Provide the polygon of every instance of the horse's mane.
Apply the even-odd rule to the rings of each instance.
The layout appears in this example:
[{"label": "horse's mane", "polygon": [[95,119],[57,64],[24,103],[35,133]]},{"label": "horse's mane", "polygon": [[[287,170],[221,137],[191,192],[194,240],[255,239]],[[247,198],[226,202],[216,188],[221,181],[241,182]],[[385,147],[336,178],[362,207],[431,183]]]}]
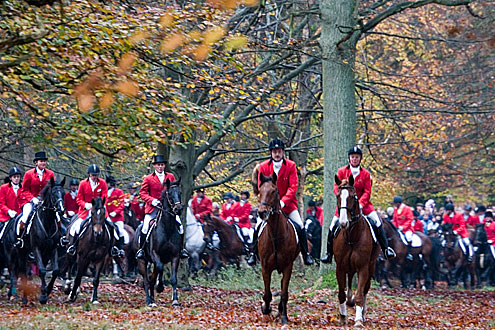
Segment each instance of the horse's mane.
[{"label": "horse's mane", "polygon": [[253,193],[257,196],[259,193],[258,185],[259,169],[260,165],[258,164],[253,170],[251,178],[251,182],[253,189]]},{"label": "horse's mane", "polygon": [[390,221],[382,219],[382,223],[388,223],[394,230],[398,230],[398,228]]},{"label": "horse's mane", "polygon": [[217,216],[213,215],[211,215],[211,220],[215,221],[221,226],[226,228],[230,228],[232,226],[229,224],[221,218]]},{"label": "horse's mane", "polygon": [[100,197],[96,197],[98,198],[94,199],[94,207],[95,209],[102,208],[104,207],[103,203],[103,199]]}]

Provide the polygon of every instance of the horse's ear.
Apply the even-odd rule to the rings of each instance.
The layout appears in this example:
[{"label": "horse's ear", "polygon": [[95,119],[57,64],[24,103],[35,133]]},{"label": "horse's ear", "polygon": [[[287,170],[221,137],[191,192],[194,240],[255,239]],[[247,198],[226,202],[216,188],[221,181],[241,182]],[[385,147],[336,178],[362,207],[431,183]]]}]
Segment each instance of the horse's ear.
[{"label": "horse's ear", "polygon": [[274,171],[271,178],[272,183],[276,185],[277,183],[277,174],[274,172],[276,171]]},{"label": "horse's ear", "polygon": [[336,174],[335,176],[335,182],[337,186],[341,186],[340,185],[342,182],[338,176]]},{"label": "horse's ear", "polygon": [[177,186],[180,186],[181,181],[181,177],[180,176],[176,182]]},{"label": "horse's ear", "polygon": [[253,170],[251,179],[251,183],[253,188],[253,193],[256,195],[260,194],[259,193],[258,183],[259,169],[259,163]]},{"label": "horse's ear", "polygon": [[170,181],[167,177],[165,184],[165,185],[167,188],[167,190],[170,186]]},{"label": "horse's ear", "polygon": [[94,205],[95,205],[95,201],[94,197],[91,201],[91,204]]},{"label": "horse's ear", "polygon": [[53,187],[55,183],[55,181],[53,177],[51,177],[50,180],[50,185]]},{"label": "horse's ear", "polygon": [[60,186],[63,187],[64,187],[66,178],[64,177],[60,183]]},{"label": "horse's ear", "polygon": [[272,177],[270,176],[265,176],[262,172],[260,175],[260,185],[261,185],[266,182],[270,182],[272,181]]},{"label": "horse's ear", "polygon": [[104,197],[102,202],[104,207],[106,204],[106,197]]},{"label": "horse's ear", "polygon": [[354,186],[354,176],[351,174],[348,179],[349,184],[350,186]]}]

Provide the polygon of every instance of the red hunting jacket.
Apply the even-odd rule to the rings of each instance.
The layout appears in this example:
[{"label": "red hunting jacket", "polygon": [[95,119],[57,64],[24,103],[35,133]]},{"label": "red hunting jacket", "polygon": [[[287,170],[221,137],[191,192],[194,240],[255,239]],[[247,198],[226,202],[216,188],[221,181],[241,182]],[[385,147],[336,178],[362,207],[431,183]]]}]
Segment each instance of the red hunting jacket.
[{"label": "red hunting jacket", "polygon": [[194,215],[196,219],[203,223],[203,216],[209,214],[211,215],[212,211],[212,203],[211,199],[205,196],[202,198],[201,202],[198,203],[197,196],[196,196],[192,199],[191,204],[191,210]]},{"label": "red hunting jacket", "polygon": [[472,226],[472,227],[476,227],[477,224],[481,224],[481,222],[478,216],[474,215],[471,215],[467,218],[466,223],[466,224]]},{"label": "red hunting jacket", "polygon": [[234,210],[234,216],[232,217],[236,217],[239,219],[238,223],[239,227],[244,228],[251,228],[251,225],[249,217],[251,210],[251,204],[247,201],[242,205],[241,206],[241,202],[236,202],[237,205]]},{"label": "red hunting jacket", "polygon": [[[106,182],[100,178],[97,179],[97,185],[93,191],[91,188],[90,179],[86,178],[80,182],[78,192],[76,198],[77,203],[79,206],[79,210],[78,214],[79,218],[84,219],[89,215],[89,211],[85,209],[85,204],[90,202],[98,197],[105,199],[107,198],[107,194],[108,190]],[[108,217],[107,209],[105,216]]]},{"label": "red hunting jacket", "polygon": [[466,226],[463,214],[455,212],[453,217],[448,216],[450,215],[444,214],[442,224],[451,223],[454,225],[452,227],[454,232],[455,232],[463,238],[465,238],[469,236]]},{"label": "red hunting jacket", "polygon": [[[354,180],[354,185],[357,195],[359,199],[359,203],[362,207],[362,211],[364,215],[368,215],[375,210],[373,205],[370,200],[371,194],[371,189],[372,185],[370,172],[362,167],[360,167],[360,172],[358,176]],[[348,179],[352,175],[351,170],[349,165],[338,168],[337,175],[340,180]],[[334,187],[334,194],[337,195],[338,187],[335,182]],[[335,213],[335,216],[339,216],[338,208]]]},{"label": "red hunting jacket", "polygon": [[10,217],[8,213],[9,210],[14,210],[18,214],[22,211],[20,196],[21,196],[22,188],[19,188],[16,195],[12,187],[11,183],[6,183],[0,186],[0,222],[4,222],[9,221]]},{"label": "red hunting jacket", "polygon": [[161,200],[161,195],[162,191],[166,189],[165,183],[168,178],[171,182],[175,182],[175,176],[171,173],[165,172],[165,176],[163,182],[163,186],[157,175],[154,173],[147,175],[144,179],[139,193],[139,197],[145,202],[145,213],[148,214],[152,212],[156,208],[151,204],[154,199]]},{"label": "red hunting jacket", "polygon": [[403,203],[399,206],[399,208],[394,209],[393,219],[393,223],[397,228],[402,227],[404,227],[403,228],[402,232],[405,233],[409,231],[414,232],[414,229],[412,223],[414,219],[413,213],[411,207]]},{"label": "red hunting jacket", "polygon": [[487,236],[487,239],[491,245],[495,246],[495,222],[493,222],[489,225],[485,224],[485,228]]},{"label": "red hunting jacket", "polygon": [[[227,208],[228,204],[226,203],[223,204],[222,207],[221,211],[220,216],[223,220],[228,222],[230,224],[234,223],[234,221],[233,219],[235,215],[235,210],[237,206],[237,202],[233,202],[230,207],[231,208]],[[228,221],[227,218],[229,217],[233,218],[232,219]]]},{"label": "red hunting jacket", "polygon": [[140,203],[139,195],[137,195],[131,196],[130,193],[125,193],[123,198],[129,200],[130,206],[130,207],[134,212],[136,217],[139,221],[143,221],[145,216],[144,205],[141,208]]},{"label": "red hunting jacket", "polygon": [[27,171],[24,176],[22,184],[22,191],[20,199],[21,201],[20,206],[21,208],[27,203],[31,201],[34,197],[38,197],[41,191],[46,185],[50,181],[50,177],[54,179],[54,172],[45,168],[42,179],[41,181],[37,175],[36,168],[32,169]]},{"label": "red hunting jacket", "polygon": [[[277,176],[277,186],[281,200],[285,205],[282,211],[289,214],[293,211],[298,209],[296,197],[296,193],[298,186],[298,178],[296,165],[294,161],[284,158],[282,166]],[[271,158],[262,162],[259,167],[258,182],[258,189],[260,185],[260,178],[261,174],[271,177],[273,173],[273,162]]]},{"label": "red hunting jacket", "polygon": [[311,208],[308,208],[306,211],[306,215],[308,216],[312,216],[316,218],[320,223],[322,226],[323,224],[323,211],[321,207],[317,206],[315,208],[315,214],[312,213]]},{"label": "red hunting jacket", "polygon": [[[113,221],[111,222],[124,221],[123,211],[125,206],[124,199],[124,193],[121,189],[115,188],[107,198],[106,203],[106,208],[110,218]],[[116,216],[111,218],[110,213],[112,212],[116,212]]]},{"label": "red hunting jacket", "polygon": [[74,213],[78,213],[79,205],[78,207],[77,200],[77,196],[76,194],[76,198],[73,198],[70,192],[67,192],[64,196],[64,205],[66,210],[65,213],[67,216],[68,212],[69,211],[73,211]]}]

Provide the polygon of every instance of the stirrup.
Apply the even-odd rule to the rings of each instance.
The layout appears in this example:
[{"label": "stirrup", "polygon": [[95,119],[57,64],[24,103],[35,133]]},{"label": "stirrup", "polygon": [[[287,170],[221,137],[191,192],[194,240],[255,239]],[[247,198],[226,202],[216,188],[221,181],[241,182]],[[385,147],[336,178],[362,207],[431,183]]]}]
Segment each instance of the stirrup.
[{"label": "stirrup", "polygon": [[248,260],[247,261],[248,265],[253,266],[256,264],[256,257],[254,252],[251,252],[251,253]]},{"label": "stirrup", "polygon": [[136,259],[144,259],[144,248],[140,248],[136,253]]},{"label": "stirrup", "polygon": [[304,257],[303,255],[303,260],[305,265],[310,266],[308,265],[313,265],[314,263],[313,257],[308,253],[306,253]]},{"label": "stirrup", "polygon": [[76,252],[76,248],[75,245],[70,245],[67,249],[67,254],[73,256],[74,256]]},{"label": "stirrup", "polygon": [[59,243],[61,247],[63,247],[67,246],[67,245],[69,242],[65,236],[63,236],[60,238],[60,242]]},{"label": "stirrup", "polygon": [[410,253],[409,252],[406,256],[406,259],[410,261],[413,261],[414,258],[412,254]]},{"label": "stirrup", "polygon": [[116,257],[119,256],[120,252],[119,248],[115,247],[117,246],[112,246],[111,251],[111,255],[112,257]]},{"label": "stirrup", "polygon": [[385,252],[384,254],[386,259],[388,259],[386,260],[392,259],[396,257],[396,254],[394,250],[390,247],[388,247]]},{"label": "stirrup", "polygon": [[14,242],[14,247],[18,248],[22,248],[21,249],[24,247],[24,240],[21,238],[17,238],[15,244]]}]

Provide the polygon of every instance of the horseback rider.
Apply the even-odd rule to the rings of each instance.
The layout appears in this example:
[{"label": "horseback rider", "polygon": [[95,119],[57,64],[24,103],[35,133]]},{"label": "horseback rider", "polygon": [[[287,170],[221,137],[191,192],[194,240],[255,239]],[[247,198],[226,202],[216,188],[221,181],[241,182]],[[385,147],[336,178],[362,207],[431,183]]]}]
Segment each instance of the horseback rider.
[{"label": "horseback rider", "polygon": [[306,211],[306,216],[311,216],[318,220],[320,223],[320,225],[323,225],[323,210],[321,207],[317,206],[315,201],[313,200],[311,200],[308,204],[308,208]]},{"label": "horseback rider", "polygon": [[251,212],[251,205],[248,200],[250,196],[249,191],[242,191],[240,195],[240,200],[237,204],[234,214],[233,221],[238,224],[244,238],[245,243],[249,242],[250,236],[252,231],[249,216]]},{"label": "horseback rider", "polygon": [[125,253],[123,249],[124,243],[124,220],[123,211],[125,206],[124,201],[124,192],[120,189],[115,187],[117,182],[115,178],[111,175],[107,177],[106,181],[108,188],[106,203],[106,207],[108,214],[108,218],[113,224],[113,226],[117,235],[115,235],[118,240],[116,244],[118,249],[118,253],[119,257],[124,257]]},{"label": "horseback rider", "polygon": [[484,218],[485,222],[484,223],[485,229],[487,236],[487,241],[490,245],[490,250],[493,258],[495,261],[495,223],[493,220],[493,214],[491,211],[487,211]]},{"label": "horseback rider", "polygon": [[232,192],[226,192],[223,197],[226,201],[222,206],[221,212],[220,215],[223,220],[230,224],[234,223],[235,208],[237,207],[237,203],[234,200],[234,196]]},{"label": "horseback rider", "polygon": [[[19,168],[14,166],[9,170],[8,174],[8,178],[5,179],[6,183],[0,186],[0,230],[3,234],[3,227],[7,225],[8,221],[15,218],[21,211],[20,203],[21,203],[20,197],[21,193],[21,186],[20,182],[22,174]],[[4,235],[0,235],[0,239]]]},{"label": "horseback rider", "polygon": [[[166,163],[165,157],[162,155],[155,155],[152,162],[154,169],[154,173],[145,176],[139,194],[140,198],[145,201],[145,215],[139,238],[139,245],[140,247],[136,254],[136,258],[140,259],[144,259],[144,250],[146,243],[151,220],[155,219],[158,213],[158,207],[161,207],[161,202],[160,200],[162,191],[166,189],[165,183],[168,179],[171,183],[176,181],[174,174],[165,171]],[[176,219],[178,227],[178,231],[183,239],[184,231],[180,218],[177,215]],[[181,256],[183,258],[188,257],[187,253],[183,249]]]},{"label": "horseback rider", "polygon": [[78,206],[76,198],[77,197],[78,187],[79,183],[77,179],[73,178],[70,182],[69,189],[70,189],[64,196],[64,205],[66,210],[65,212],[68,217],[71,218],[78,212]]},{"label": "horseback rider", "polygon": [[[272,176],[274,172],[277,176],[277,186],[280,198],[280,202],[281,208],[296,225],[302,257],[306,265],[311,265],[315,262],[312,257],[308,252],[307,239],[303,222],[299,213],[296,197],[296,193],[298,186],[298,181],[297,170],[295,162],[284,157],[285,147],[283,140],[276,138],[269,142],[270,158],[264,161],[259,165],[258,182],[259,187],[261,173],[265,176]],[[253,237],[253,248],[247,261],[249,265],[254,265],[256,262],[258,230],[262,220],[258,218],[258,222]]]},{"label": "horseback rider", "polygon": [[[88,177],[80,182],[76,198],[77,203],[79,206],[78,217],[70,227],[69,236],[69,245],[66,252],[70,255],[75,255],[80,232],[84,225],[91,217],[92,200],[97,198],[106,199],[108,192],[108,188],[105,180],[99,178],[100,170],[96,164],[91,164],[88,168]],[[112,256],[117,256],[122,255],[122,249],[117,240],[116,246],[113,246],[111,252]],[[105,218],[108,218],[108,210],[105,208]]]},{"label": "horseback rider", "polygon": [[133,210],[137,220],[141,222],[144,221],[145,212],[144,209],[144,202],[139,199],[138,186],[136,182],[129,183],[127,188],[128,192],[124,194],[124,198],[125,206],[128,207],[130,206],[130,209]]},{"label": "horseback rider", "polygon": [[192,199],[190,207],[192,212],[196,219],[202,223],[203,223],[203,217],[207,215],[211,215],[212,213],[212,201],[209,197],[205,196],[204,191],[204,190],[200,188],[196,190],[196,196]]},{"label": "horseback rider", "polygon": [[406,260],[413,261],[413,255],[411,254],[412,244],[412,240],[414,232],[414,229],[412,224],[414,219],[413,214],[412,208],[405,204],[401,196],[395,196],[393,200],[394,207],[393,222],[394,226],[403,234],[407,242],[407,251]]},{"label": "horseback rider", "polygon": [[[353,147],[348,152],[348,160],[349,164],[338,169],[337,175],[340,180],[348,179],[351,174],[354,178],[354,185],[359,202],[361,212],[371,220],[378,242],[386,259],[392,258],[396,256],[395,251],[388,246],[388,241],[382,226],[382,222],[370,200],[372,183],[370,172],[360,165],[363,156],[361,149],[357,147]],[[333,243],[335,227],[339,219],[338,208],[335,213],[331,224],[329,228],[327,244],[327,254],[320,260],[324,263],[330,263],[333,255]],[[334,186],[334,193],[337,194],[338,188],[336,183]]]},{"label": "horseback rider", "polygon": [[23,238],[25,234],[28,234],[27,230],[29,227],[28,219],[30,222],[32,210],[34,206],[38,206],[41,202],[38,196],[46,185],[52,178],[55,179],[54,172],[46,168],[48,158],[43,150],[39,152],[36,152],[33,161],[35,165],[35,168],[29,170],[25,173],[22,184],[21,193],[21,201],[20,205],[22,209],[22,215],[18,223],[16,233],[18,238],[15,244],[17,247],[24,246]]},{"label": "horseback rider", "polygon": [[462,249],[467,258],[468,263],[473,261],[474,250],[469,238],[469,234],[467,230],[463,215],[454,211],[454,206],[451,202],[445,206],[445,212],[443,218],[443,224],[452,223],[452,228],[455,233],[461,236],[460,244],[465,246],[465,249]]}]

